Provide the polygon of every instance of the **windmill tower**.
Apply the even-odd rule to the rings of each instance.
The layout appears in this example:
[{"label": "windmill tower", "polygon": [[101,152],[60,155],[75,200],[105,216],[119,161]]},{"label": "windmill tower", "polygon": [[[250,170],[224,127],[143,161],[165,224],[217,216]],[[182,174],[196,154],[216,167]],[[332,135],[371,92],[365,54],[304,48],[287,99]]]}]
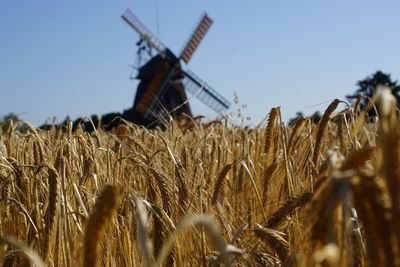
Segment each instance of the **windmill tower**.
[{"label": "windmill tower", "polygon": [[139,42],[137,43],[139,47],[138,54],[147,52],[150,56],[152,49],[156,50],[157,55],[153,57],[143,65],[139,67],[137,77],[140,81],[132,108],[124,112],[124,117],[138,124],[149,126],[157,124],[168,116],[178,117],[184,114],[191,116],[192,114],[186,92],[187,91],[194,95],[205,104],[217,112],[220,113],[226,110],[230,107],[230,102],[191,71],[182,69],[181,61],[188,64],[195,51],[212,24],[212,19],[206,14],[204,14],[178,57],[159,40],[156,36],[151,33],[128,8],[122,15],[122,19],[139,34],[140,38]]}]

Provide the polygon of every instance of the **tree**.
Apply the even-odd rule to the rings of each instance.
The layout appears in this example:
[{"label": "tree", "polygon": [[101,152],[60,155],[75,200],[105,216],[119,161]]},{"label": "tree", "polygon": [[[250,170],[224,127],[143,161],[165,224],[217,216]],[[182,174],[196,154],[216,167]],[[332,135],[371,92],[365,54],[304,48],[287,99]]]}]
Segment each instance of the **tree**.
[{"label": "tree", "polygon": [[[316,111],[310,116],[309,117],[313,123],[318,124],[322,116],[321,115],[319,111]],[[297,121],[299,119],[304,117],[306,116],[302,113],[304,112],[296,112],[296,116],[295,117],[290,119],[288,125],[289,125],[293,126]]]},{"label": "tree", "polygon": [[[6,132],[8,132],[9,128],[13,125],[18,122],[21,122],[21,120],[17,115],[13,113],[9,113],[9,114],[3,117],[1,121],[0,119],[0,133],[1,131]],[[21,124],[17,126],[16,130],[20,132],[25,133],[28,129],[27,125]]]},{"label": "tree", "polygon": [[[385,73],[379,70],[371,76],[367,77],[363,80],[358,81],[357,84],[358,88],[354,94],[345,96],[349,102],[355,103],[354,102],[360,95],[365,97],[361,99],[360,108],[364,108],[368,102],[370,98],[374,95],[378,85],[382,85],[391,88],[393,94],[396,98],[399,106],[400,100],[400,86],[397,80],[393,82],[389,74]],[[369,110],[369,116],[375,116],[376,114],[374,109]]]}]

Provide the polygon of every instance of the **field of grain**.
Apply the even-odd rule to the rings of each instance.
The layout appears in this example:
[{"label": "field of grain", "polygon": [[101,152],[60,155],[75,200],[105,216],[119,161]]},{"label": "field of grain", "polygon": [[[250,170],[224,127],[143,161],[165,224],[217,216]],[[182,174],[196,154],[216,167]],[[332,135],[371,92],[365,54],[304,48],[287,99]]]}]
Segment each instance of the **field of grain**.
[{"label": "field of grain", "polygon": [[[293,125],[287,126],[281,121],[280,108],[272,108],[264,123],[257,127],[237,127],[229,125],[229,118],[204,124],[194,121],[181,125],[171,121],[168,130],[149,130],[132,125],[122,126],[109,133],[99,130],[90,134],[79,130],[72,132],[71,127],[61,130],[43,131],[30,126],[27,133],[18,132],[15,126],[0,135],[0,259],[3,266],[135,266],[400,266],[400,185],[399,124],[395,100],[388,90],[380,90],[367,107],[360,110],[358,102],[352,107],[341,104],[339,100],[334,100],[327,108],[319,124],[313,124],[309,118],[301,118]],[[366,111],[377,106],[380,110],[378,118],[367,118]]]}]

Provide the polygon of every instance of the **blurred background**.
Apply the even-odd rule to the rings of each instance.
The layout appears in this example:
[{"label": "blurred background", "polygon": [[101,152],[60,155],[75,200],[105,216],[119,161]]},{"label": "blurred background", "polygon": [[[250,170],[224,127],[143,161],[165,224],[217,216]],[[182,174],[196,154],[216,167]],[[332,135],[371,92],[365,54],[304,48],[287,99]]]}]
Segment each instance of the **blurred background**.
[{"label": "blurred background", "polygon": [[[400,76],[400,62],[399,58],[400,36],[399,1],[343,1],[243,1],[213,0],[193,1],[184,0],[112,1],[77,0],[61,1],[42,0],[38,1],[0,1],[0,118],[12,112],[38,126],[54,115],[60,123],[68,116],[72,119],[88,115],[122,111],[132,106],[138,81],[130,79],[135,73],[131,66],[135,64],[138,36],[120,17],[127,7],[170,49],[178,55],[205,10],[213,19],[214,23],[197,50],[187,67],[194,72],[232,102],[236,93],[240,105],[232,105],[230,111],[235,112],[240,108],[243,115],[251,117],[250,124],[257,124],[264,118],[272,107],[281,106],[283,118],[287,121],[300,111],[308,115],[325,108],[335,98],[345,99],[346,95],[354,93],[357,88],[356,83],[379,70],[389,74],[394,81]],[[202,114],[211,119],[217,115],[200,102],[193,100],[192,107],[194,114]]]}]

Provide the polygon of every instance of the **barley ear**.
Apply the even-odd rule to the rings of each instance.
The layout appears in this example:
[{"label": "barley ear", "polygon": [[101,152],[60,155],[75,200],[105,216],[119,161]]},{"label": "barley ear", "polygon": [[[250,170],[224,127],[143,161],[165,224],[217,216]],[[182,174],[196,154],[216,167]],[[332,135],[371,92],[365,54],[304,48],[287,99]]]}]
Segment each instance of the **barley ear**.
[{"label": "barley ear", "polygon": [[52,240],[54,240],[56,235],[58,222],[57,221],[58,212],[59,204],[59,181],[57,172],[54,168],[50,167],[49,170],[48,180],[49,186],[49,193],[48,200],[49,202],[46,216],[47,220],[44,232],[43,245],[43,251],[42,255],[45,262],[48,262],[48,257],[50,250]]},{"label": "barley ear", "polygon": [[278,118],[279,112],[279,108],[272,108],[269,114],[267,126],[265,134],[264,153],[268,154],[267,155],[267,164],[271,164],[270,163],[274,157],[273,152],[274,154],[274,147],[275,143],[274,142],[275,132],[275,128]]},{"label": "barley ear", "polygon": [[335,99],[328,107],[324,113],[319,123],[318,128],[313,155],[313,156],[312,160],[315,165],[317,164],[318,157],[322,143],[323,135],[326,127],[330,119],[330,116],[336,108],[340,102],[340,100],[339,99]]},{"label": "barley ear", "polygon": [[100,244],[103,239],[105,235],[106,227],[110,224],[112,217],[120,203],[120,195],[119,190],[116,186],[112,185],[106,185],[103,189],[96,201],[94,209],[90,217],[89,217],[86,229],[84,244],[84,267],[93,267],[98,266],[98,259],[100,247]]},{"label": "barley ear", "polygon": [[214,186],[214,190],[212,196],[211,204],[213,205],[216,203],[219,193],[220,193],[223,182],[227,174],[231,168],[232,166],[232,164],[228,164],[224,166],[224,167],[220,172],[215,182]]}]

